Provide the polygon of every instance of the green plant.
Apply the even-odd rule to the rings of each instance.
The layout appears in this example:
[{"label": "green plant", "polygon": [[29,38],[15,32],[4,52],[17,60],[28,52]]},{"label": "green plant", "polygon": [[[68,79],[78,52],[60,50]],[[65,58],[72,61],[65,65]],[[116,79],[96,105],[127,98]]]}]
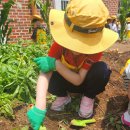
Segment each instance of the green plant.
[{"label": "green plant", "polygon": [[25,47],[23,47],[21,43],[19,44],[10,45],[6,45],[0,46],[0,73],[1,71],[0,78],[0,91],[6,93],[11,94],[15,97],[22,101],[29,103],[34,103],[35,95],[35,90],[36,82],[39,72],[39,71],[36,65],[33,61],[33,58],[47,55],[48,50],[49,48],[47,44],[43,45],[35,44],[29,45]]},{"label": "green plant", "polygon": [[119,19],[121,26],[120,37],[121,41],[124,40],[125,34],[126,36],[126,30],[125,32],[126,26],[126,19],[127,15],[130,10],[130,1],[128,0],[121,0],[120,2],[119,15]]},{"label": "green plant", "polygon": [[67,104],[67,106],[65,108],[66,111],[69,112],[78,112],[79,108],[79,104],[81,103],[79,103],[81,99],[81,97],[72,97],[72,99],[71,104]]},{"label": "green plant", "polygon": [[3,6],[0,12],[0,44],[6,44],[9,39],[9,35],[11,34],[12,30],[12,29],[13,28],[9,27],[9,23],[13,21],[14,20],[8,19],[9,12],[12,6],[13,4],[14,6],[14,1],[12,0],[8,0],[8,2],[4,3],[1,2],[3,1],[1,0],[0,0],[0,4],[2,3],[2,6]]},{"label": "green plant", "polygon": [[122,123],[119,115],[114,115],[110,113],[109,112],[107,119],[108,117],[108,122],[106,126],[108,130],[109,129],[114,128],[116,130],[122,130]]},{"label": "green plant", "polygon": [[2,115],[6,117],[8,117],[12,119],[14,119],[14,115],[13,111],[12,106],[13,95],[10,95],[6,93],[0,93],[0,115]]}]

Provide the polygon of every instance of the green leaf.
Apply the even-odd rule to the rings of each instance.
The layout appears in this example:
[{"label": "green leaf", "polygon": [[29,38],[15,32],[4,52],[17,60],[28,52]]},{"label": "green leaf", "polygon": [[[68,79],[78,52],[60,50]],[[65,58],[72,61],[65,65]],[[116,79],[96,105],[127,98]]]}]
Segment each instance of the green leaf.
[{"label": "green leaf", "polygon": [[40,126],[39,130],[47,130],[45,126]]},{"label": "green leaf", "polygon": [[117,124],[116,125],[116,130],[121,130],[121,125]]},{"label": "green leaf", "polygon": [[112,123],[114,123],[114,118],[112,116],[110,119],[111,124]]},{"label": "green leaf", "polygon": [[31,77],[29,77],[30,81],[31,81],[36,84],[36,80],[35,80]]},{"label": "green leaf", "polygon": [[29,126],[25,126],[20,129],[22,130],[29,130]]}]

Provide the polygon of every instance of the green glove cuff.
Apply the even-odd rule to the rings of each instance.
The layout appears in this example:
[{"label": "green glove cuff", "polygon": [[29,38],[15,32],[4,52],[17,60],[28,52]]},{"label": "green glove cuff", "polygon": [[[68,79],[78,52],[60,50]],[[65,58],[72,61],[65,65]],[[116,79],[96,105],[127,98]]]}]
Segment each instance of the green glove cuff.
[{"label": "green glove cuff", "polygon": [[49,66],[50,70],[55,70],[56,68],[56,63],[55,65],[56,59],[54,58],[48,57],[50,58],[49,62]]},{"label": "green glove cuff", "polygon": [[37,114],[40,114],[45,115],[47,111],[45,108],[45,110],[41,110],[36,107],[35,105],[33,108],[34,113],[35,112],[37,112]]},{"label": "green glove cuff", "polygon": [[52,71],[56,69],[56,67],[55,63],[56,59],[48,56],[44,57],[39,57],[34,59],[34,61],[38,66],[41,71],[45,73],[50,72],[48,71]]}]

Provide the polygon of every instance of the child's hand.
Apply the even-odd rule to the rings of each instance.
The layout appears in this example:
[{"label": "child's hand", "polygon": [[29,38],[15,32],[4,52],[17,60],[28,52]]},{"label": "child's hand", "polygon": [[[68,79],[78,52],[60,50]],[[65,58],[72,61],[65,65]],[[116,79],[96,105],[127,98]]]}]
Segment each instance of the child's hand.
[{"label": "child's hand", "polygon": [[39,109],[34,106],[34,107],[27,112],[27,116],[29,121],[30,122],[33,129],[34,130],[39,130],[39,129],[43,122],[45,117],[46,111],[47,110],[41,110]]},{"label": "child's hand", "polygon": [[47,72],[55,70],[56,67],[55,64],[56,59],[54,58],[52,58],[48,56],[46,57],[39,57],[34,59],[34,61],[38,66],[41,71],[45,73],[47,73]]}]

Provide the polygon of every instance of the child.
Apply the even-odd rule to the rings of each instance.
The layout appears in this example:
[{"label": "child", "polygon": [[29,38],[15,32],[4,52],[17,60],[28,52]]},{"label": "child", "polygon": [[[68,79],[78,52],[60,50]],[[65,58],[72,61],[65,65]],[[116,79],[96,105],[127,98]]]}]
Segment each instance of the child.
[{"label": "child", "polygon": [[128,40],[130,37],[130,17],[128,17],[126,21],[127,21],[126,28],[126,32]]},{"label": "child", "polygon": [[111,19],[109,18],[108,17],[106,24],[105,23],[105,28],[106,28],[110,29],[110,25],[109,24],[111,23]]},{"label": "child", "polygon": [[110,29],[116,32],[118,32],[118,30],[116,20],[116,16],[111,16],[111,22],[109,23]]},{"label": "child", "polygon": [[117,22],[118,34],[120,36],[121,29],[121,25],[119,19]]},{"label": "child", "polygon": [[[126,63],[124,68],[122,69],[120,73],[121,73],[124,80],[125,87],[128,89],[128,97],[130,102],[130,59],[126,62]],[[124,112],[121,118],[123,124],[124,124],[130,127],[130,103],[129,101],[127,112],[126,110],[125,114]]]},{"label": "child", "polygon": [[36,103],[33,109],[29,110],[27,113],[28,118],[34,130],[38,130],[43,121],[45,117],[46,111],[46,99],[47,89],[52,94],[57,96],[56,100],[52,104],[51,109],[57,111],[62,111],[65,105],[71,102],[71,98],[68,93],[69,92],[82,94],[82,100],[81,98],[80,108],[78,113],[80,117],[89,118],[93,116],[94,99],[97,95],[105,90],[105,87],[109,79],[111,71],[104,62],[100,61],[103,51],[110,47],[118,38],[118,34],[113,31],[104,27],[109,14],[107,9],[101,0],[71,0],[67,6],[66,12],[53,9],[50,11],[49,18],[49,22],[52,35],[55,41],[52,45],[50,49],[48,57],[39,57],[34,60],[38,66],[41,71],[41,73],[38,79],[36,91]]},{"label": "child", "polygon": [[45,44],[46,42],[46,35],[45,28],[43,26],[43,19],[38,15],[33,15],[33,21],[32,19],[33,29],[33,33],[31,37],[32,40],[37,43],[41,44]]}]

